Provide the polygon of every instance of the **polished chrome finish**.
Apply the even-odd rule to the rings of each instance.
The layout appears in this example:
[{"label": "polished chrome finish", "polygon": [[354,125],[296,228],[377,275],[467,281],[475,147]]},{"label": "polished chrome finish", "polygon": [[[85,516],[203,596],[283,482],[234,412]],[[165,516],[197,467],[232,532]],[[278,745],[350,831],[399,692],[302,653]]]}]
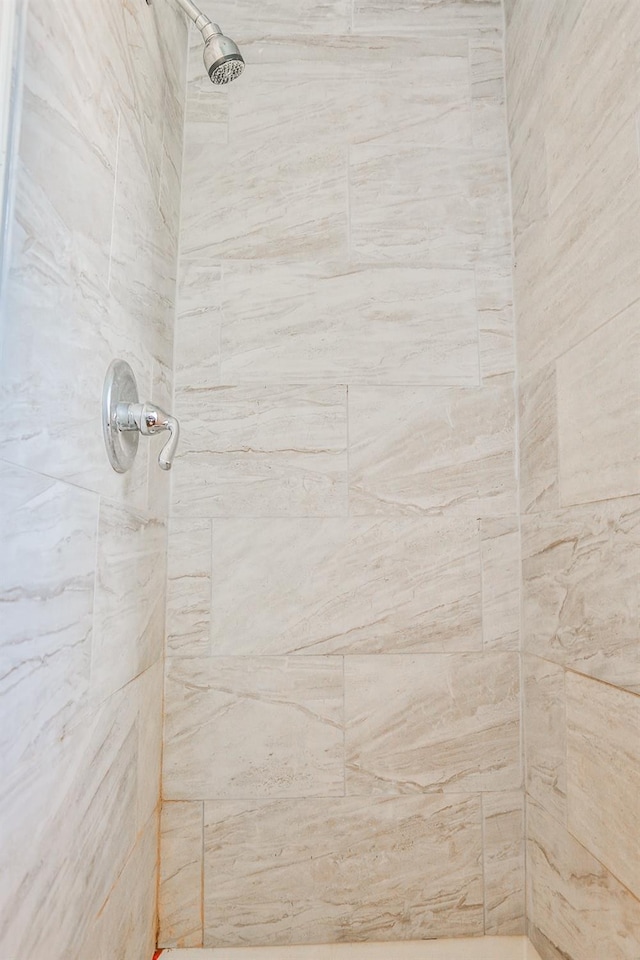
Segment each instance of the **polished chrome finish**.
[{"label": "polished chrome finish", "polygon": [[138,403],[138,393],[135,377],[129,364],[121,360],[114,360],[110,366],[105,379],[103,392],[102,419],[103,433],[109,459],[114,470],[119,473],[124,473],[130,469],[137,453],[139,438],[139,432],[122,432],[117,423],[117,409],[121,403]]},{"label": "polished chrome finish", "polygon": [[211,22],[207,16],[190,0],[175,0],[201,32],[205,43],[203,58],[205,67],[212,83],[217,85],[226,84],[242,74],[245,66],[244,60],[237,45],[234,41],[224,35],[219,25]]},{"label": "polished chrome finish", "polygon": [[151,436],[164,431],[169,431],[169,438],[160,452],[158,462],[163,471],[171,469],[179,440],[179,422],[155,404],[139,402],[136,380],[130,365],[123,360],[115,360],[110,366],[106,376],[103,394],[103,432],[110,463],[116,472],[123,473],[131,468],[137,451],[140,435]]}]

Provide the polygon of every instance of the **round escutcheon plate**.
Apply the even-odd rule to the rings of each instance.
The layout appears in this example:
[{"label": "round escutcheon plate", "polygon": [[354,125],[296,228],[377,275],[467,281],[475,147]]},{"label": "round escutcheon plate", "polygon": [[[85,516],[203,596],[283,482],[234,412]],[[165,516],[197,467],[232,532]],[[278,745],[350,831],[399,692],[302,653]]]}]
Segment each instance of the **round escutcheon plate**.
[{"label": "round escutcheon plate", "polygon": [[137,452],[139,440],[139,432],[135,430],[120,431],[116,422],[116,411],[119,403],[137,403],[139,399],[135,376],[129,364],[122,360],[114,360],[107,371],[103,392],[102,415],[103,433],[108,456],[113,469],[119,473],[125,473],[131,468]]}]

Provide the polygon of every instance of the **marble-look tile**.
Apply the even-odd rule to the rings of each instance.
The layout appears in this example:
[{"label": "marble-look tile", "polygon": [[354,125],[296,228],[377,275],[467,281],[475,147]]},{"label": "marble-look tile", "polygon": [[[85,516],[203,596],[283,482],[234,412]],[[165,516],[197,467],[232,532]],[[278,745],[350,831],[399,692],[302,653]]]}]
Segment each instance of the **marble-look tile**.
[{"label": "marble-look tile", "polygon": [[144,825],[140,835],[123,869],[107,899],[94,919],[88,936],[79,953],[65,954],[70,957],[90,957],[94,960],[137,960],[152,957],[156,942],[156,898],[158,859],[158,818],[155,812]]},{"label": "marble-look tile", "polygon": [[184,258],[243,259],[291,259],[334,258],[346,255],[347,233],[347,178],[346,147],[302,142],[286,142],[272,145],[267,152],[260,143],[217,144],[215,152],[215,192],[212,188],[211,144],[187,142],[185,149],[182,212],[181,253]]},{"label": "marble-look tile", "polygon": [[443,935],[480,935],[483,930],[480,800],[475,796],[369,799],[339,798],[205,803],[205,946],[257,945],[427,938]]},{"label": "marble-look tile", "polygon": [[551,816],[533,803],[528,803],[527,810],[528,844],[527,856],[528,876],[528,916],[562,958],[598,960],[637,960],[640,940],[640,902]]},{"label": "marble-look tile", "polygon": [[[137,801],[137,713],[128,688],[117,693],[82,723],[48,745],[45,762],[40,755],[34,762],[24,763],[9,776],[1,778],[0,868],[3,879],[0,889],[0,952],[3,957],[47,958],[51,956],[82,960],[81,949],[90,932],[96,916],[125,865],[136,838]],[[40,915],[56,917],[55,924],[39,922]]]},{"label": "marble-look tile", "polygon": [[494,258],[508,256],[511,242],[506,164],[504,159],[482,151],[440,149],[424,145],[383,145],[366,143],[352,146],[349,151],[349,201],[351,224],[350,232],[352,256],[367,262],[400,262],[425,266],[468,268]]},{"label": "marble-look tile", "polygon": [[167,953],[168,960],[542,960],[534,948],[524,937],[498,936],[439,938],[431,940],[350,943],[297,946],[217,948],[200,950],[196,959],[193,955],[193,951],[173,950]]},{"label": "marble-look tile", "polygon": [[[301,56],[276,59],[260,51],[258,62],[250,64],[240,96],[231,92],[229,102],[229,141],[235,144],[246,142],[270,147],[277,142],[293,143],[302,141],[326,144],[385,143],[420,143],[441,146],[469,146],[471,142],[471,120],[469,96],[469,67],[467,55],[438,56],[411,41],[393,38],[376,41],[376,64],[370,63],[370,52],[357,39],[325,37],[322,45],[315,36]],[[407,72],[407,61],[411,63],[411,72]]]},{"label": "marble-look tile", "polygon": [[563,505],[622,497],[640,493],[640,303],[636,303],[565,354],[557,362],[557,398],[560,500]]},{"label": "marble-look tile", "polygon": [[524,799],[521,791],[498,793],[486,793],[482,794],[485,901],[485,933],[497,935],[510,935],[523,933],[525,924]]},{"label": "marble-look tile", "polygon": [[627,123],[611,142],[606,151],[548,219],[532,225],[521,238],[516,238],[515,297],[518,307],[518,353],[521,375],[526,376],[555,359],[600,327],[605,319],[616,316],[640,298],[640,274],[635,253],[640,245],[640,169],[638,165],[637,131],[635,123]]},{"label": "marble-look tile", "polygon": [[508,102],[510,115],[508,124],[511,179],[512,227],[516,249],[520,249],[520,245],[523,235],[530,226],[546,218],[549,212],[547,162],[545,136],[545,123],[547,115],[544,85],[540,91],[540,97],[521,105],[513,105],[509,95]]},{"label": "marble-look tile", "polygon": [[219,383],[221,321],[222,267],[205,259],[192,261],[181,260],[175,328],[174,369],[176,390],[210,387]]},{"label": "marble-look tile", "polygon": [[512,269],[512,260],[511,256],[500,258],[493,258],[489,261],[477,264],[475,270],[476,300],[479,343],[479,356],[480,370],[483,381],[489,378],[514,373],[515,367],[514,319]]},{"label": "marble-look tile", "polygon": [[[207,520],[188,520],[172,519],[169,525],[166,601],[166,656],[199,656],[207,654],[210,648],[211,586],[211,522]],[[247,561],[249,554],[242,561]]]},{"label": "marble-look tile", "polygon": [[263,382],[400,383],[474,385],[478,384],[478,335],[473,271],[386,265],[295,263],[235,263],[225,264],[221,355],[223,383]]},{"label": "marble-look tile", "polygon": [[520,787],[519,679],[518,654],[441,654],[351,657],[345,658],[345,722],[346,788],[349,795],[512,790]]},{"label": "marble-look tile", "polygon": [[260,516],[344,516],[347,511],[347,456],[346,387],[256,386],[183,391],[176,396],[176,412],[182,423],[181,442],[173,473],[173,502],[175,515],[183,517]]},{"label": "marble-look tile", "polygon": [[469,43],[469,65],[471,85],[471,98],[473,143],[477,148],[494,150],[497,156],[507,157],[507,124],[505,98],[504,53],[501,33],[473,40]]},{"label": "marble-look tile", "polygon": [[567,720],[567,792],[568,828],[574,836],[640,900],[640,833],[638,829],[640,808],[640,697],[570,672],[566,676]]},{"label": "marble-look tile", "polygon": [[166,574],[166,528],[161,522],[143,517],[102,499],[100,506],[91,662],[91,696],[100,700],[119,689],[158,660],[162,654],[164,631],[164,598]]},{"label": "marble-look tile", "polygon": [[163,802],[161,811],[160,866],[158,897],[159,926],[158,943],[159,947],[201,947],[203,935],[202,924],[202,896],[203,804],[199,802]]},{"label": "marble-look tile", "polygon": [[[162,433],[149,439],[147,462],[147,516],[163,521],[165,527],[170,513],[171,495],[171,472],[165,471],[159,467],[158,456],[167,441],[168,434]],[[173,369],[154,358],[152,366],[151,392],[150,396],[152,401],[166,411],[172,412],[174,408]]]},{"label": "marble-look tile", "polygon": [[137,818],[138,830],[142,829],[149,819],[157,812],[160,799],[163,731],[164,673],[162,660],[159,659],[133,682],[131,696],[137,703],[138,749],[137,780]]},{"label": "marble-look tile", "polygon": [[343,680],[342,661],[339,657],[226,658],[170,659],[167,665],[163,795],[168,800],[261,797],[314,796],[341,796],[344,790],[343,731]]},{"label": "marble-look tile", "polygon": [[620,0],[609,10],[598,0],[584,0],[581,12],[548,77],[549,99],[545,134],[551,210],[556,208],[600,156],[620,127],[634,115],[640,102],[640,31],[635,0]]},{"label": "marble-look tile", "polygon": [[498,0],[450,0],[446,4],[436,0],[412,0],[354,0],[354,26],[356,30],[371,33],[411,33],[462,36],[474,36],[485,31],[502,29],[502,8]]},{"label": "marble-look tile", "polygon": [[508,516],[514,513],[516,497],[513,387],[510,377],[492,381],[478,390],[449,388],[427,389],[394,387],[374,388],[357,387],[349,391],[350,472],[350,509],[354,515],[381,514],[432,514],[453,512],[472,517]]},{"label": "marble-look tile", "polygon": [[484,649],[519,650],[520,628],[520,541],[517,517],[482,519],[480,526],[482,568],[483,634]]},{"label": "marble-look tile", "polygon": [[640,608],[640,585],[637,575],[640,564],[640,502],[637,497],[622,500],[574,507],[556,513],[526,516],[523,520],[523,642],[526,650],[618,686],[640,693],[640,651],[638,647],[638,616]]},{"label": "marble-look tile", "polygon": [[254,520],[214,520],[213,529],[212,653],[221,654],[301,654],[469,651],[482,649],[481,597],[479,539],[476,521],[435,518],[353,518],[348,519]]},{"label": "marble-look tile", "polygon": [[230,31],[239,43],[256,38],[297,34],[343,34],[349,32],[351,21],[349,0],[266,0],[263,6],[258,10],[252,0],[202,0],[201,8],[213,20],[217,18],[224,24],[228,23]]},{"label": "marble-look tile", "polygon": [[525,779],[528,796],[541,805],[561,823],[566,823],[566,713],[564,668],[535,656],[526,656],[523,662],[524,732],[526,765]]},{"label": "marble-look tile", "polygon": [[2,532],[2,562],[0,566],[0,602],[3,639],[0,696],[3,717],[0,738],[6,777],[17,764],[45,754],[79,719],[86,708],[89,687],[98,510],[98,499],[95,495],[5,463],[0,463],[0,524]]},{"label": "marble-look tile", "polygon": [[[207,72],[203,67],[203,51],[202,34],[192,23],[189,30],[189,45],[187,63],[187,80],[184,139],[185,143],[207,142],[214,138],[219,143],[228,143],[227,128],[229,99],[234,87],[226,86],[219,86],[213,91]],[[242,51],[246,60],[245,45],[242,41]],[[220,9],[216,8],[216,16],[220,17]],[[234,32],[234,36],[240,41],[239,35]]]},{"label": "marble-look tile", "polygon": [[556,374],[555,364],[552,363],[519,382],[519,419],[520,507],[522,512],[526,513],[557,509],[559,505],[558,476],[558,456]]}]

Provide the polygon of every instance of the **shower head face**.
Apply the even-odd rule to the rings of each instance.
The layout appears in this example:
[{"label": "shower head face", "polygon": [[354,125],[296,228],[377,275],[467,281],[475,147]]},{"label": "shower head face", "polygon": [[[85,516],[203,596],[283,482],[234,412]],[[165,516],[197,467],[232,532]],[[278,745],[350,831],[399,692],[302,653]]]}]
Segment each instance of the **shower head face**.
[{"label": "shower head face", "polygon": [[245,65],[244,60],[235,42],[221,33],[217,33],[206,38],[203,57],[205,66],[212,83],[219,85],[228,83],[240,76],[244,70]]}]

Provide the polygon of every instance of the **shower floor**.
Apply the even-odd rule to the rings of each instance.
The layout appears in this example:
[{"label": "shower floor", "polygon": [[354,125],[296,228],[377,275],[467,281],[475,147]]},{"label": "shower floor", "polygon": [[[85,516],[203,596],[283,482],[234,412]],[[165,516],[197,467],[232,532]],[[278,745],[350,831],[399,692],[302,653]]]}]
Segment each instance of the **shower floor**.
[{"label": "shower floor", "polygon": [[159,960],[540,960],[540,956],[525,937],[485,937],[426,941],[345,944],[333,945],[247,948],[183,949],[163,951]]}]

